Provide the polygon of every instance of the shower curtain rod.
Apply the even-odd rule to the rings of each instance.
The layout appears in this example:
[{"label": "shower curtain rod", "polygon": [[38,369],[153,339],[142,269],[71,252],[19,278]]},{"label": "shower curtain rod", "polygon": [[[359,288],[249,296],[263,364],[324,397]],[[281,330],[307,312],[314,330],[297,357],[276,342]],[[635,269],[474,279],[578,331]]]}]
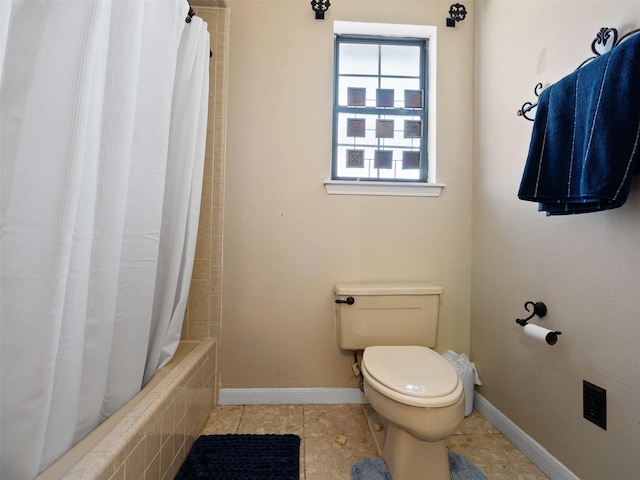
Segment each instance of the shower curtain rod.
[{"label": "shower curtain rod", "polygon": [[[192,18],[195,14],[195,12],[189,2],[187,0],[187,2],[189,6],[189,10],[186,19],[185,17],[185,22],[187,23],[191,23],[192,19]],[[212,52],[210,49],[210,59],[212,56]]]}]

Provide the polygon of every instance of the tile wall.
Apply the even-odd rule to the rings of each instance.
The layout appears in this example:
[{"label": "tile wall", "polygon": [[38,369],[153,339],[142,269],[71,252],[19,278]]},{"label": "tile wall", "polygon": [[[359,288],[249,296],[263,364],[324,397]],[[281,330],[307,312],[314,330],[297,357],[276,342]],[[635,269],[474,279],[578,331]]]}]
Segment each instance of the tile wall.
[{"label": "tile wall", "polygon": [[[213,406],[217,351],[215,340],[208,339],[201,342],[183,359],[175,366],[163,368],[173,368],[158,383],[142,392],[143,396],[126,414],[94,447],[72,466],[59,465],[56,471],[47,470],[36,480],[170,480],[174,477],[206,421]],[[63,472],[58,475],[58,468]]]},{"label": "tile wall", "polygon": [[[196,14],[208,23],[212,55],[210,65],[210,87],[207,140],[200,219],[197,244],[189,298],[182,334],[182,340],[200,340],[206,338],[214,338],[219,346],[220,336],[222,258],[222,240],[226,122],[229,13],[227,8],[195,7]],[[215,383],[219,387],[219,377]],[[217,404],[217,387],[215,400]]]}]

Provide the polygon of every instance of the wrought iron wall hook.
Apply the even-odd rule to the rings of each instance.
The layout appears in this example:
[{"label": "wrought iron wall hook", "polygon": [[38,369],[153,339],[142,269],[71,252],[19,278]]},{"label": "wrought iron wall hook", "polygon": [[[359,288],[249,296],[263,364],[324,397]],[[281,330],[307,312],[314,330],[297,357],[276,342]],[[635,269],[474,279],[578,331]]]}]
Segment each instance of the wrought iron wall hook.
[{"label": "wrought iron wall hook", "polygon": [[315,13],[315,19],[324,20],[325,16],[325,12],[328,10],[331,5],[329,0],[311,0],[311,5],[312,9]]},{"label": "wrought iron wall hook", "polygon": [[446,19],[446,23],[447,27],[455,27],[457,22],[463,21],[466,17],[467,13],[468,13],[464,5],[457,3],[450,6],[449,13],[450,17]]},{"label": "wrought iron wall hook", "polygon": [[547,309],[546,305],[542,302],[537,302],[527,301],[524,305],[525,310],[528,312],[530,311],[529,306],[533,307],[533,311],[527,318],[523,319],[518,319],[514,320],[520,325],[523,326],[527,325],[527,322],[535,316],[539,316],[540,318],[544,317],[547,313]]}]

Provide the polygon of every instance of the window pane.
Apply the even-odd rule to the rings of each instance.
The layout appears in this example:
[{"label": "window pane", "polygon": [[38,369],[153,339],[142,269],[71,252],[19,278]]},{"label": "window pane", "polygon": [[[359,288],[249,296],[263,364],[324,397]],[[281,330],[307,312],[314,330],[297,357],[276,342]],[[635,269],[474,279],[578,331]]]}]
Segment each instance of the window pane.
[{"label": "window pane", "polygon": [[396,90],[395,95],[396,98],[399,102],[398,106],[403,107],[404,105],[404,90],[420,90],[420,84],[419,79],[394,78],[388,77],[382,77],[380,80],[380,88],[392,88]]},{"label": "window pane", "polygon": [[339,144],[347,144],[355,146],[370,145],[377,145],[377,140],[375,136],[376,120],[378,117],[375,115],[361,115],[356,118],[359,120],[364,120],[365,128],[364,136],[347,136],[348,131],[347,120],[354,118],[352,114],[340,113],[338,116],[338,135],[337,139]]},{"label": "window pane", "polygon": [[338,105],[347,106],[347,90],[349,87],[360,88],[366,88],[366,106],[375,106],[376,94],[376,88],[378,88],[378,77],[364,77],[342,76],[338,79],[339,84],[338,91]]},{"label": "window pane", "polygon": [[420,65],[420,48],[416,46],[388,45],[381,45],[381,75],[415,76],[419,77],[420,73],[419,69]]},{"label": "window pane", "polygon": [[339,46],[339,70],[340,74],[361,74],[378,75],[378,45],[364,44],[355,44],[341,43]]}]

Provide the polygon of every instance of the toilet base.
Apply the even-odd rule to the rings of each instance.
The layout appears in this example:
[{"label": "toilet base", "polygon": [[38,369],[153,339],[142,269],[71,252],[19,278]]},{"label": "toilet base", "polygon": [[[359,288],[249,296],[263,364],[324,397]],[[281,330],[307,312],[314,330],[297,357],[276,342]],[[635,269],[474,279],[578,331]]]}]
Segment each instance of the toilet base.
[{"label": "toilet base", "polygon": [[[414,445],[419,441],[406,432],[395,427],[396,433],[392,433],[389,437],[388,424],[377,412],[373,411],[367,418],[369,430],[372,436],[377,455],[384,459],[394,480],[406,478],[417,480],[441,480],[439,479],[450,480],[450,473],[448,461],[448,454],[445,441],[437,442],[430,442],[427,447]],[[388,447],[385,453],[385,444],[391,445],[391,442],[403,449],[402,453],[395,451],[392,447]],[[400,458],[410,456],[411,460],[393,460],[393,458]],[[427,459],[427,461],[412,465],[417,459]],[[394,437],[389,443],[385,442],[386,438]],[[409,447],[405,446],[408,441],[411,445]],[[425,449],[430,451],[424,454]],[[399,430],[403,435],[397,434]],[[391,465],[393,463],[393,472]]]},{"label": "toilet base", "polygon": [[382,453],[382,457],[386,464],[393,480],[451,480],[451,475],[449,467],[447,448],[444,440],[437,442],[422,442],[407,432],[388,422],[386,428],[386,433]]},{"label": "toilet base", "polygon": [[384,444],[384,439],[386,432],[386,422],[380,417],[378,413],[372,410],[367,419],[368,427],[370,433],[373,439],[374,446],[376,451],[376,454],[381,457]]}]

